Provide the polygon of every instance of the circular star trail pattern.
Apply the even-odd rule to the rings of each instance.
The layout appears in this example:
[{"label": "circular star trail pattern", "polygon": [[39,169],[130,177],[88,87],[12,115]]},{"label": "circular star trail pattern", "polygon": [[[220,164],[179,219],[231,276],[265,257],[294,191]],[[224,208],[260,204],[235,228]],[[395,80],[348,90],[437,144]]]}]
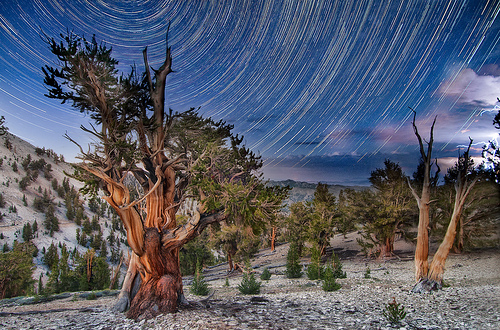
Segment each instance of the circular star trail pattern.
[{"label": "circular star trail pattern", "polygon": [[50,147],[58,152],[73,156],[77,150],[61,136],[67,131],[75,140],[87,141],[79,126],[88,122],[88,117],[45,97],[41,67],[46,64],[53,65],[54,61],[41,35],[56,36],[69,30],[90,37],[94,34],[113,48],[114,57],[120,61],[119,70],[127,72],[134,63],[142,69],[142,50],[147,46],[151,66],[158,67],[163,62],[167,28],[170,23],[168,42],[172,48],[174,73],[168,77],[167,96],[168,106],[177,111],[199,106],[203,114],[235,124],[235,132],[243,134],[247,145],[264,157],[266,176],[276,179],[292,178],[307,181],[338,181],[347,180],[338,172],[347,171],[365,181],[372,166],[380,166],[384,158],[395,158],[410,172],[418,159],[417,141],[411,129],[412,108],[418,112],[418,122],[424,135],[437,114],[436,143],[441,157],[456,157],[456,147],[471,137],[478,141],[486,141],[495,133],[491,120],[496,106],[496,96],[500,96],[499,1],[390,1],[349,0],[345,1],[246,1],[113,1],[53,0],[15,1],[0,4],[0,35],[2,46],[0,53],[0,115],[4,115],[12,132],[37,145]]}]

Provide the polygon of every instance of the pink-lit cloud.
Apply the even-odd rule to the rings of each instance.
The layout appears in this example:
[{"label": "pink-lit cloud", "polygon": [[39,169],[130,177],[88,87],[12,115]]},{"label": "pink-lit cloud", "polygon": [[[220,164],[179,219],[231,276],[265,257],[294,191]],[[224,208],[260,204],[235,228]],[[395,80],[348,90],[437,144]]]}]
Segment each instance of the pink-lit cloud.
[{"label": "pink-lit cloud", "polygon": [[[493,106],[497,103],[497,99],[500,95],[500,75],[485,74],[479,75],[473,70],[469,68],[463,70],[455,77],[448,80],[440,86],[439,91],[443,95],[451,97],[458,97],[458,103],[463,104],[485,107]],[[496,74],[498,72],[492,72]]]}]

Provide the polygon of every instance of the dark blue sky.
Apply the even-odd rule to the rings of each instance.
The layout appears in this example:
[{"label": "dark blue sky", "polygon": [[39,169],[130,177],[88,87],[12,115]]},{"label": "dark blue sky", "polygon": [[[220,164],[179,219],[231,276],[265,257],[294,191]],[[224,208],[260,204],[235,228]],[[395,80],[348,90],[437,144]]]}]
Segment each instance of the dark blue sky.
[{"label": "dark blue sky", "polygon": [[55,63],[40,35],[40,29],[52,37],[71,29],[88,37],[94,34],[113,48],[121,70],[127,71],[134,62],[142,69],[142,49],[148,45],[151,66],[158,67],[164,56],[166,28],[171,21],[169,42],[173,52],[173,68],[176,72],[168,77],[167,95],[168,105],[178,111],[200,106],[203,114],[235,124],[235,132],[245,135],[246,144],[265,158],[264,174],[267,178],[344,183],[367,184],[370,171],[383,166],[383,160],[387,158],[400,163],[409,175],[414,171],[419,158],[417,141],[412,131],[410,106],[417,111],[417,122],[423,137],[427,137],[433,118],[437,115],[434,155],[442,165],[451,165],[458,154],[458,145],[467,144],[469,135],[474,139],[477,157],[484,142],[498,136],[491,121],[499,105],[495,98],[500,97],[500,3],[496,1],[468,0],[460,1],[371,1],[357,0],[335,1],[245,1],[151,1],[15,0],[2,2],[0,6],[0,114],[5,116],[11,132],[38,146],[45,146],[65,155],[71,161],[78,149],[62,137],[65,132],[83,144],[89,139],[79,129],[89,118],[44,96],[42,65]]}]

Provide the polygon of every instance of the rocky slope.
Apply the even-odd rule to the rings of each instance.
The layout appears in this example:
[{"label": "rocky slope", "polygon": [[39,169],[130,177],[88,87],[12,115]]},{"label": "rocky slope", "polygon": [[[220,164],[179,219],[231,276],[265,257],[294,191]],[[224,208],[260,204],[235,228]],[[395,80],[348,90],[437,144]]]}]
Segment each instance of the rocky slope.
[{"label": "rocky slope", "polygon": [[[0,327],[7,329],[254,329],[389,329],[393,328],[414,329],[498,329],[500,325],[500,252],[494,251],[462,255],[452,255],[448,258],[445,279],[447,285],[443,290],[429,294],[419,294],[409,293],[413,283],[413,263],[410,258],[394,258],[383,261],[365,259],[358,254],[343,260],[343,266],[348,278],[337,280],[342,286],[338,292],[323,292],[320,281],[310,281],[304,276],[299,279],[288,279],[283,275],[286,251],[289,247],[285,244],[279,246],[274,254],[265,249],[251,262],[257,275],[268,266],[273,274],[270,280],[263,283],[260,294],[247,296],[239,293],[237,286],[241,280],[241,276],[235,275],[228,277],[229,287],[225,286],[225,264],[205,270],[204,274],[215,293],[207,304],[197,304],[170,315],[161,315],[153,319],[136,322],[125,318],[123,314],[111,312],[114,297],[106,297],[95,300],[84,300],[76,296],[43,304],[21,305],[15,303],[0,305]],[[405,308],[407,316],[400,324],[394,325],[388,322],[382,313],[386,305],[394,299]],[[340,252],[349,248],[349,237],[335,248]],[[188,300],[195,301],[203,298],[189,295]],[[185,292],[189,292],[187,283],[191,282],[186,278]],[[368,279],[365,275],[368,267],[371,271]]]},{"label": "rocky slope", "polygon": [[[42,273],[44,283],[47,279],[46,275],[48,268],[42,262],[43,255],[41,251],[48,248],[52,243],[64,243],[70,252],[76,247],[82,255],[89,248],[78,244],[76,237],[76,228],[82,228],[73,221],[68,220],[66,213],[65,200],[59,196],[52,186],[52,180],[56,179],[59,185],[62,185],[64,179],[69,179],[69,185],[78,189],[83,185],[76,180],[67,177],[65,173],[73,173],[72,165],[64,162],[64,158],[47,149],[36,147],[12,134],[8,133],[0,139],[0,158],[2,162],[0,166],[0,192],[5,203],[5,207],[0,207],[0,211],[3,215],[0,219],[0,248],[7,244],[10,248],[15,240],[22,242],[22,229],[27,223],[32,224],[36,221],[38,225],[38,230],[34,235],[32,241],[40,251],[35,259],[36,268],[33,278],[38,279]],[[46,190],[55,207],[55,215],[59,222],[60,230],[55,232],[52,237],[44,227],[45,213],[36,210],[33,204],[36,198],[40,199]],[[30,182],[24,190],[20,188],[20,183],[27,175],[27,171],[23,168],[22,163],[29,156],[33,162],[42,160],[45,165],[44,169],[50,166],[49,177],[47,178],[42,170],[37,171],[38,175],[36,180]],[[106,213],[99,221],[104,239],[108,236],[111,230],[111,221]],[[84,215],[91,220],[95,214],[89,208],[84,196],[79,196],[84,203]],[[114,235],[124,243],[125,239],[124,234],[117,231]],[[126,247],[123,243],[120,248],[126,253]],[[10,143],[10,148],[7,147],[6,138]]]}]

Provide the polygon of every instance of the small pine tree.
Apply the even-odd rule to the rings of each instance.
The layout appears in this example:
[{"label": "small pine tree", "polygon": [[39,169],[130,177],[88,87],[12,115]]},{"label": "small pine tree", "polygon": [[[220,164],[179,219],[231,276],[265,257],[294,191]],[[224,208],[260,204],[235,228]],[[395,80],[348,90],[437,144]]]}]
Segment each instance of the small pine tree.
[{"label": "small pine tree", "polygon": [[49,230],[50,236],[53,236],[53,233],[59,231],[59,221],[55,215],[55,208],[51,203],[47,208],[45,212],[45,218],[44,225],[47,230]]},{"label": "small pine tree", "polygon": [[393,301],[387,304],[385,308],[386,309],[382,311],[383,315],[387,320],[393,324],[397,324],[406,317],[406,312],[404,308],[404,306],[399,303],[396,302],[395,297],[393,297]]},{"label": "small pine tree", "polygon": [[205,296],[209,294],[209,290],[208,283],[205,281],[203,276],[200,262],[198,260],[197,264],[195,276],[194,276],[192,284],[190,288],[190,292],[196,295],[198,295]]},{"label": "small pine tree", "polygon": [[[44,254],[44,256],[42,260],[49,268],[50,269],[54,268],[59,262],[59,256],[57,250],[57,246],[56,246],[53,241],[51,244]],[[45,250],[42,250],[42,254],[43,252]]]},{"label": "small pine tree", "polygon": [[299,254],[296,246],[292,243],[289,248],[287,255],[286,272],[286,276],[289,278],[299,278],[302,276],[301,267],[299,261]]},{"label": "small pine tree", "polygon": [[31,240],[33,236],[32,228],[30,224],[31,223],[26,223],[23,227],[22,235],[24,242],[27,242]]},{"label": "small pine tree", "polygon": [[324,277],[323,282],[322,289],[327,292],[335,291],[340,290],[341,286],[340,284],[336,282],[336,279],[334,275],[334,271],[333,271],[331,266],[327,266],[324,273]]},{"label": "small pine tree", "polygon": [[345,278],[347,277],[346,272],[342,271],[342,268],[343,266],[341,262],[339,257],[334,253],[333,252],[332,265],[334,278]]},{"label": "small pine tree", "polygon": [[308,279],[313,280],[321,279],[323,276],[324,270],[320,263],[320,254],[319,250],[315,247],[313,247],[311,251],[311,263],[308,265],[307,270],[307,275]]},{"label": "small pine tree", "polygon": [[365,269],[364,278],[366,279],[370,279],[371,277],[371,271],[369,267],[367,267],[366,271]]},{"label": "small pine tree", "polygon": [[268,268],[266,267],[263,271],[260,276],[261,280],[265,280],[266,281],[270,279],[271,278],[271,274]]},{"label": "small pine tree", "polygon": [[40,274],[38,282],[38,295],[42,295],[43,293],[43,285],[42,278],[43,274]]},{"label": "small pine tree", "polygon": [[256,294],[260,293],[260,291],[261,283],[256,280],[254,275],[253,273],[249,273],[249,271],[245,271],[241,282],[238,286],[238,290],[243,294]]}]

